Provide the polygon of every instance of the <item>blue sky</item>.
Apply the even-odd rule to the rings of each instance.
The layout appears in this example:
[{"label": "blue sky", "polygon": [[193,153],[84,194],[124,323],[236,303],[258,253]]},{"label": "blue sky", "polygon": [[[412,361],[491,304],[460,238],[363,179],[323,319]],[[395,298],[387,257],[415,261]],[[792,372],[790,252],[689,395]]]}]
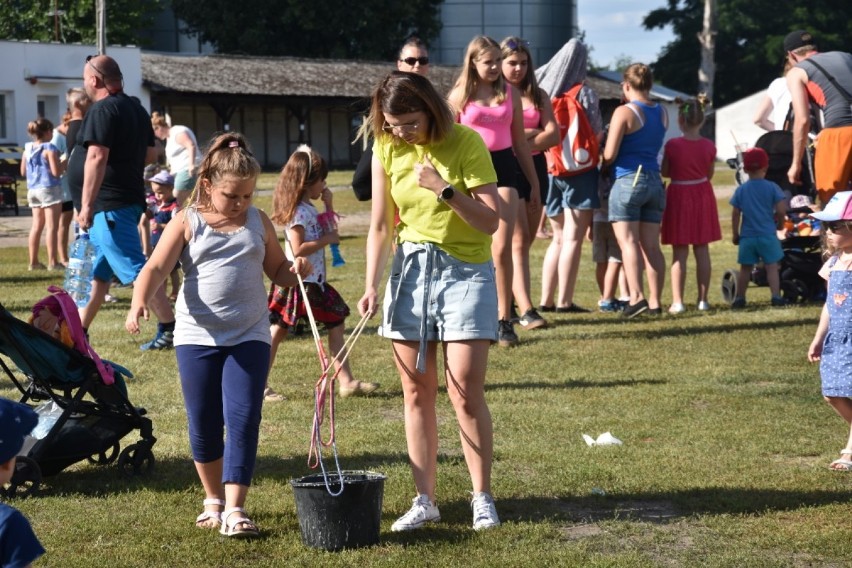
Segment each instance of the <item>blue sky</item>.
[{"label": "blue sky", "polygon": [[578,0],[578,28],[586,33],[586,43],[592,49],[590,57],[598,65],[605,66],[612,63],[621,55],[628,55],[632,61],[647,63],[654,61],[664,45],[673,40],[673,34],[670,28],[646,31],[640,23],[648,12],[666,5],[666,0]]}]

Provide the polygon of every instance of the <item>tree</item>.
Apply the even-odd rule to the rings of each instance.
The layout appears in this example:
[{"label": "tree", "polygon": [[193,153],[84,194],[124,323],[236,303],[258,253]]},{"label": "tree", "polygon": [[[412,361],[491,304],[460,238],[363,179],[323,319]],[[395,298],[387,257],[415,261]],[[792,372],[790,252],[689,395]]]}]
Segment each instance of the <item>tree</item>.
[{"label": "tree", "polygon": [[212,43],[220,53],[238,53],[254,55],[287,55],[328,58],[395,59],[400,46],[412,32],[425,41],[436,37],[441,27],[438,10],[442,0],[411,0],[404,2],[388,2],[384,0],[364,0],[354,3],[349,0],[248,0],[237,2],[230,0],[209,0],[203,3],[196,0],[171,0],[175,14],[187,24],[189,32],[199,33],[200,39]]},{"label": "tree", "polygon": [[[93,44],[97,42],[95,2],[91,0],[0,0],[0,39],[17,40],[59,41],[65,43],[79,42]],[[147,30],[151,27],[154,15],[161,9],[164,0],[147,0],[143,3],[136,0],[106,0],[107,39],[110,44],[132,45],[146,45],[148,41]]]},{"label": "tree", "polygon": [[[781,74],[784,61],[783,37],[793,29],[808,29],[818,37],[820,51],[842,50],[849,51],[848,38],[852,36],[852,3],[833,0],[717,0],[717,31],[715,47],[715,90],[713,98],[714,105],[719,107],[765,88],[773,79]],[[667,0],[666,6],[652,11],[643,19],[644,28],[651,29],[672,26],[676,38],[664,48],[661,56],[652,66],[655,80],[669,87],[689,93],[697,93],[699,89],[697,71],[701,64],[701,46],[696,36],[702,31],[704,0]]]}]

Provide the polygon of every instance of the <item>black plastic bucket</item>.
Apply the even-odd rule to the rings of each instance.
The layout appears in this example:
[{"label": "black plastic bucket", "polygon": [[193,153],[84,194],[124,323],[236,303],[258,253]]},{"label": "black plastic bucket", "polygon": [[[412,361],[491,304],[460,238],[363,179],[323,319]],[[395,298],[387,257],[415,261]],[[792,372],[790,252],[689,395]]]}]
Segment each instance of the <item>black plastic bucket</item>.
[{"label": "black plastic bucket", "polygon": [[[321,473],[291,480],[303,543],[307,546],[332,551],[376,545],[379,541],[381,516],[385,475],[367,471],[342,471],[343,491],[339,496],[331,496]],[[335,493],[340,490],[340,479],[336,473],[329,473],[328,478],[329,488]]]}]

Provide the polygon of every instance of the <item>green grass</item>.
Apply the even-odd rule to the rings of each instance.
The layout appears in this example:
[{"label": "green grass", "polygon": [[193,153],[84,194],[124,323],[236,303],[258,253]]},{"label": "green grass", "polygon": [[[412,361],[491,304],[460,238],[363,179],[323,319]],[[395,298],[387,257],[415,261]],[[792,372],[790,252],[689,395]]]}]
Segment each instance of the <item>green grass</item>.
[{"label": "green grass", "polygon": [[[818,318],[820,306],[770,309],[768,288],[751,287],[749,309],[733,312],[722,305],[718,284],[724,270],[736,265],[725,199],[718,201],[726,239],[711,246],[714,269],[710,314],[696,312],[628,322],[600,313],[554,316],[548,329],[520,333],[522,344],[513,350],[491,349],[486,389],[495,427],[494,491],[503,527],[477,535],[470,529],[469,482],[452,411],[445,395],[439,399],[440,454],[438,495],[444,520],[436,527],[409,534],[390,533],[390,523],[410,506],[413,488],[406,455],[400,388],[387,341],[376,337],[372,320],[351,358],[355,376],[383,384],[378,397],[337,401],[337,441],[343,468],[376,470],[386,474],[380,546],[332,554],[303,547],[289,479],[313,473],[306,465],[313,390],[319,367],[309,338],[290,338],[282,345],[270,380],[289,400],[265,407],[256,477],[246,505],[266,535],[256,542],[230,542],[192,526],[203,496],[189,456],[184,413],[173,352],[140,353],[140,339],[124,333],[123,323],[132,290],[118,289],[119,304],[105,306],[92,329],[92,343],[103,357],[122,363],[137,375],[130,385],[131,400],[147,408],[155,424],[157,468],[149,478],[124,479],[115,468],[78,464],[45,481],[41,496],[14,503],[28,516],[48,551],[40,565],[51,566],[428,566],[845,566],[852,530],[848,522],[849,477],[825,469],[847,438],[846,427],[820,398],[818,370],[804,358]],[[0,278],[2,302],[21,318],[57,276],[27,272],[25,249],[3,249]],[[347,265],[330,269],[330,279],[353,307],[363,291],[365,230],[344,228],[341,246]],[[592,307],[598,299],[588,247],[582,262],[577,303]],[[346,190],[335,193],[336,209],[353,219],[369,210]],[[625,442],[621,447],[587,448],[580,435],[608,431]],[[10,383],[0,377],[0,395],[17,397]],[[534,267],[539,267],[546,243],[535,242]],[[690,271],[686,298],[695,297],[694,273]],[[261,188],[272,188],[275,177],[261,179]],[[533,288],[536,301],[540,284],[536,268]],[[257,204],[269,208],[270,198],[264,195]],[[149,322],[142,333],[152,335],[155,326]]]}]

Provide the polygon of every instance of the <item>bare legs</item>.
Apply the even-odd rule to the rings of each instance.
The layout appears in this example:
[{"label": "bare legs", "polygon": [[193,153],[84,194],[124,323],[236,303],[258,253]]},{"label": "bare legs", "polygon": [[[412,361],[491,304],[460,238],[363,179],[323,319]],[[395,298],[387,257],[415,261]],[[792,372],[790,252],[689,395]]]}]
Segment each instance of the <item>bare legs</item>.
[{"label": "bare legs", "polygon": [[59,265],[58,246],[58,234],[59,220],[61,213],[61,203],[45,207],[32,207],[32,224],[28,239],[29,267],[37,267],[40,263],[38,259],[42,232],[45,232],[45,242],[47,253],[48,267],[53,268]]},{"label": "bare legs", "polygon": [[58,254],[60,262],[67,265],[68,261],[69,240],[70,226],[74,213],[73,208],[72,210],[61,212],[60,215],[58,233]]},{"label": "bare legs", "polygon": [[559,288],[556,307],[569,307],[573,305],[574,294],[581,256],[583,242],[593,219],[593,210],[569,209],[564,210],[564,222],[562,244],[559,256],[557,270]]},{"label": "bare legs", "polygon": [[660,225],[656,223],[644,223],[636,221],[622,222],[613,222],[612,225],[622,253],[623,267],[630,292],[630,305],[635,304],[645,298],[642,277],[644,268],[647,266],[649,286],[648,304],[651,309],[660,307],[660,294],[664,285],[665,269],[665,262],[659,243]]},{"label": "bare legs", "polygon": [[[487,340],[468,341],[443,343],[445,372],[448,393],[457,417],[462,445],[474,492],[490,492],[491,465],[493,452],[493,434],[491,417],[484,396],[484,384],[489,345]],[[426,494],[434,503],[437,472],[438,430],[435,406],[438,388],[437,371],[437,342],[428,342],[425,374],[418,373],[415,366],[419,344],[415,342],[393,341],[393,349],[396,363],[401,377],[405,408],[405,430],[414,483],[418,494]]]},{"label": "bare legs", "polygon": [[529,309],[533,307],[530,295],[531,284],[529,255],[534,237],[534,230],[531,221],[538,221],[540,208],[534,208],[526,201],[519,198],[519,214],[513,230],[512,241],[513,277],[512,290],[519,314],[523,314]]},{"label": "bare legs", "polygon": [[[687,262],[689,249],[689,245],[673,245],[673,256],[671,269],[672,291],[672,298],[673,304],[684,304],[683,298],[685,286]],[[698,302],[706,302],[711,278],[711,264],[709,252],[709,245],[693,245],[693,253],[695,258],[698,293]]]},{"label": "bare legs", "polygon": [[518,196],[515,188],[507,187],[498,187],[498,193],[500,198],[499,213],[500,218],[497,231],[493,234],[491,251],[495,267],[495,277],[498,299],[498,320],[510,320],[511,314],[513,275],[512,254],[512,237],[518,214]]},{"label": "bare legs", "polygon": [[[80,309],[80,315],[83,328],[88,329],[96,316],[104,300],[105,294],[109,291],[110,283],[95,278],[92,282],[92,290],[89,303],[83,308]],[[148,307],[154,314],[159,322],[169,323],[174,321],[175,317],[164,286],[160,286],[148,303]]]}]

